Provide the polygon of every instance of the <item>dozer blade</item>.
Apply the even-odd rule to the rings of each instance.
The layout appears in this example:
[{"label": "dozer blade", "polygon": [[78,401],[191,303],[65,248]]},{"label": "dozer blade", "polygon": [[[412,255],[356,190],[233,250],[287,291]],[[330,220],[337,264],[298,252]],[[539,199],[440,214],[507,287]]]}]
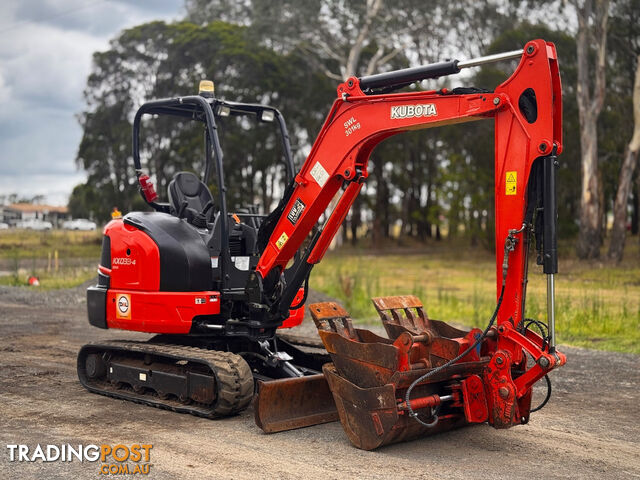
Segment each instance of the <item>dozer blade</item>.
[{"label": "dozer blade", "polygon": [[336,421],[339,419],[332,394],[323,374],[317,374],[291,379],[287,378],[258,383],[258,393],[255,397],[254,401],[255,423],[266,433],[273,433]]}]

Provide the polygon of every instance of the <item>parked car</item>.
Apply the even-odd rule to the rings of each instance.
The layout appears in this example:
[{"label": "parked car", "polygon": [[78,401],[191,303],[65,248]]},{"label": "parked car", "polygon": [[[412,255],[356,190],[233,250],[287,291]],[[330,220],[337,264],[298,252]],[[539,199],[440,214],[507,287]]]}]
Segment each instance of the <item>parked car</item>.
[{"label": "parked car", "polygon": [[77,230],[88,231],[95,230],[97,227],[96,223],[87,219],[80,218],[71,220],[63,222],[62,227],[68,230]]},{"label": "parked car", "polygon": [[50,230],[54,227],[51,222],[45,221],[38,219],[27,219],[29,220],[24,220],[17,223],[17,227],[26,229],[43,231],[41,230]]},{"label": "parked car", "polygon": [[7,223],[1,222],[0,223],[0,230],[5,230],[9,228],[9,225]]}]

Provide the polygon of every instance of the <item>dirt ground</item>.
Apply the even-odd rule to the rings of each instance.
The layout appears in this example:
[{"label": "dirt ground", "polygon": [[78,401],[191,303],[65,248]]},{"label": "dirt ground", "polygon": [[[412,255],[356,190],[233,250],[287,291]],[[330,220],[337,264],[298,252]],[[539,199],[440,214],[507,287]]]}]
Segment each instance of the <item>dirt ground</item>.
[{"label": "dirt ground", "polygon": [[25,289],[0,287],[0,478],[101,478],[99,463],[61,462],[10,462],[7,444],[56,444],[152,444],[150,478],[158,479],[331,478],[432,478],[436,479],[499,478],[640,478],[640,356],[562,347],[568,358],[567,365],[553,374],[554,395],[546,408],[533,414],[529,424],[502,431],[480,425],[366,452],[352,447],[338,422],[266,436],[255,426],[251,408],[235,418],[213,421],[147,407],[88,393],[77,382],[74,359],[80,346],[92,340],[114,338],[147,338],[143,335],[95,329],[86,322],[83,288],[53,292],[35,292]]}]

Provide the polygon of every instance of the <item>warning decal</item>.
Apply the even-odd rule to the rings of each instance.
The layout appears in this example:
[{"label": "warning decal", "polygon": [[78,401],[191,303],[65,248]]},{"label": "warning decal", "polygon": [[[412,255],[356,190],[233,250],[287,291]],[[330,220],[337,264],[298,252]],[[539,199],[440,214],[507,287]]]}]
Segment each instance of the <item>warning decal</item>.
[{"label": "warning decal", "polygon": [[288,235],[284,232],[282,234],[276,242],[276,246],[280,251],[288,239]]},{"label": "warning decal", "polygon": [[517,171],[507,171],[506,174],[506,183],[505,181],[506,188],[505,195],[516,195],[517,191]]},{"label": "warning decal", "polygon": [[329,177],[328,173],[320,163],[319,160],[311,170],[310,174],[314,179],[320,186],[320,187],[324,187]]},{"label": "warning decal", "polygon": [[126,294],[118,294],[116,300],[116,317],[123,319],[131,319],[131,304],[130,295]]}]

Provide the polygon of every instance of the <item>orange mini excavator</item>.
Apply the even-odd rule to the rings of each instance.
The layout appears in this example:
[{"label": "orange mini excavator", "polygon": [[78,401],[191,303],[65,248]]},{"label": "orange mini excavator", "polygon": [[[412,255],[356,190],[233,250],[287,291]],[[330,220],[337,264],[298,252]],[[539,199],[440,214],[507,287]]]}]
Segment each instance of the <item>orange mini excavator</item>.
[{"label": "orange mini excavator", "polygon": [[[556,350],[554,320],[554,275],[557,271],[555,170],[562,147],[562,96],[555,46],[542,40],[533,40],[521,50],[464,61],[454,60],[359,78],[351,77],[338,86],[336,99],[305,163],[295,176],[285,123],[279,112],[270,106],[222,101],[205,87],[199,95],[147,102],[136,113],[133,128],[133,157],[141,195],[153,211],[129,213],[105,226],[97,286],[87,289],[89,322],[96,327],[156,333],[149,341],[113,341],[84,345],[78,354],[79,381],[91,392],[212,418],[239,413],[253,401],[257,424],[268,433],[340,419],[353,445],[366,449],[472,423],[487,422],[497,428],[527,423],[531,410],[532,386],[545,377],[549,371],[565,363],[565,356]],[[388,336],[382,337],[354,326],[347,312],[334,302],[309,306],[322,342],[280,333],[301,322],[312,269],[322,258],[367,177],[367,163],[373,149],[386,138],[408,131],[484,119],[495,121],[495,216],[497,305],[486,328],[463,331],[428,317],[419,299],[409,296],[373,299]],[[218,124],[234,115],[250,116],[261,122],[278,122],[289,182],[277,207],[269,213],[253,207],[228,211]],[[143,115],[165,115],[203,123],[206,155],[202,177],[186,171],[176,174],[168,188],[168,203],[161,203],[140,161],[140,123]],[[466,68],[519,57],[516,72],[493,91],[470,88],[410,92],[396,91],[414,82],[455,74]],[[534,234],[538,261],[547,277],[548,324],[524,318],[529,245]],[[323,222],[319,221],[336,195],[339,199]],[[206,185],[216,186],[216,198]]]}]

